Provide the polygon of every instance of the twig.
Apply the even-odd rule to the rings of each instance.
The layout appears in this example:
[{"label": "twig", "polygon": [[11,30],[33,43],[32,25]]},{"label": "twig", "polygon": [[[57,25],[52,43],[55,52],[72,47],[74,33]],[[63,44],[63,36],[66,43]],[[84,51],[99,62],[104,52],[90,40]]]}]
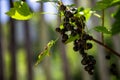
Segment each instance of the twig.
[{"label": "twig", "polygon": [[[102,11],[102,27],[104,27],[104,8]],[[104,35],[105,34],[101,33],[102,42],[104,45]]]},{"label": "twig", "polygon": [[93,41],[99,44],[105,48],[109,51],[118,56],[119,58],[120,56],[120,54],[109,47],[103,43],[93,38],[92,39]]}]

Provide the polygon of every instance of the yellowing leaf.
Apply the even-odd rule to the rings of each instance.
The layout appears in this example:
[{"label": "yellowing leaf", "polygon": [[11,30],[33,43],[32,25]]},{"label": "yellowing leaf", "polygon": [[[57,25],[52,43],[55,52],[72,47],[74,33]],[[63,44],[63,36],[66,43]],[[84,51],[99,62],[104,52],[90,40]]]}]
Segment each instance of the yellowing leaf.
[{"label": "yellowing leaf", "polygon": [[14,19],[21,20],[26,20],[30,19],[33,15],[33,13],[29,8],[29,7],[26,2],[20,1],[15,1],[14,4],[13,8],[12,8],[7,12],[6,13],[7,15]]},{"label": "yellowing leaf", "polygon": [[39,53],[38,59],[35,65],[37,65],[46,57],[44,56],[49,56],[50,54],[50,50],[51,48],[55,43],[57,39],[55,41],[51,40],[44,49],[40,54]]},{"label": "yellowing leaf", "polygon": [[19,11],[15,11],[15,14],[11,16],[13,18],[19,20],[26,20],[30,19],[33,15],[32,13],[26,16],[22,15],[19,13],[17,12]]}]

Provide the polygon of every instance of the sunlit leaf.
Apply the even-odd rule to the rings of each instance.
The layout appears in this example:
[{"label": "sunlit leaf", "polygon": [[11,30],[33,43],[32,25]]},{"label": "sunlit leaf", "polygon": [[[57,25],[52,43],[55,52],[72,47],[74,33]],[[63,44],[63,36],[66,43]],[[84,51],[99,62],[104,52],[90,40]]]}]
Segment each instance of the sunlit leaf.
[{"label": "sunlit leaf", "polygon": [[14,4],[13,8],[12,8],[7,12],[6,13],[7,15],[14,19],[21,20],[26,20],[30,19],[33,15],[33,13],[29,8],[29,7],[26,2],[20,1],[15,1]]},{"label": "sunlit leaf", "polygon": [[111,30],[110,32],[106,27],[100,26],[98,26],[94,28],[97,32],[101,32],[107,34],[111,34]]},{"label": "sunlit leaf", "polygon": [[87,21],[91,16],[90,10],[91,12],[90,8],[88,8],[83,11],[84,13],[84,15],[86,18]]},{"label": "sunlit leaf", "polygon": [[37,61],[35,65],[37,65],[48,55],[49,57],[50,53],[50,50],[53,45],[54,45],[57,40],[57,38],[55,41],[53,40],[50,41],[44,49],[39,55]]},{"label": "sunlit leaf", "polygon": [[62,23],[60,26],[60,29],[63,29],[64,27]]},{"label": "sunlit leaf", "polygon": [[78,17],[82,15],[84,15],[86,19],[86,21],[90,19],[88,18],[90,18],[92,13],[91,14],[91,9],[89,8],[83,9],[85,8],[80,7],[82,8],[78,8],[77,13],[78,14],[73,15],[77,17]]}]

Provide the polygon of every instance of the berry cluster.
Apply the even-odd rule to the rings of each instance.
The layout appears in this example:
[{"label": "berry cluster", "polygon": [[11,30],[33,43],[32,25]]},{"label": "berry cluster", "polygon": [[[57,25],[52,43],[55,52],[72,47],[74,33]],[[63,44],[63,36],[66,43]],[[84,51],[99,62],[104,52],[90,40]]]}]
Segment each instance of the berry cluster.
[{"label": "berry cluster", "polygon": [[84,15],[77,16],[75,15],[79,13],[78,12],[76,8],[69,8],[62,4],[58,4],[60,5],[59,9],[62,13],[63,12],[64,15],[63,20],[63,25],[62,29],[61,27],[56,28],[56,31],[60,33],[62,37],[62,42],[65,43],[66,43],[67,40],[72,36],[72,37],[79,36],[78,38],[73,41],[74,43],[73,51],[74,50],[75,51],[79,51],[79,52],[82,56],[83,58],[81,62],[85,67],[84,69],[90,74],[93,74],[94,70],[94,66],[96,63],[96,61],[92,55],[88,55],[85,51],[91,49],[92,47],[92,43],[86,41],[94,39],[91,37],[93,36],[88,35],[85,31],[84,28],[85,30],[85,23],[86,19]]},{"label": "berry cluster", "polygon": [[112,63],[114,64],[111,64],[110,68],[110,72],[111,74],[116,76],[117,78],[118,76],[118,70],[116,64]]},{"label": "berry cluster", "polygon": [[[116,64],[112,62],[112,64],[110,63],[109,71],[110,73],[111,74],[117,77],[119,77],[119,75],[118,68]],[[106,59],[110,61],[111,59],[111,55],[108,55],[108,53],[105,57]]]},{"label": "berry cluster", "polygon": [[96,61],[92,55],[88,55],[85,51],[92,48],[92,43],[87,42],[87,40],[91,40],[93,38],[87,34],[83,34],[82,38],[81,36],[80,39],[76,39],[74,42],[74,45],[73,50],[75,51],[79,51],[79,52],[82,56],[83,58],[81,62],[82,65],[85,65],[84,69],[90,74],[92,75],[94,72],[94,66],[96,63]]}]

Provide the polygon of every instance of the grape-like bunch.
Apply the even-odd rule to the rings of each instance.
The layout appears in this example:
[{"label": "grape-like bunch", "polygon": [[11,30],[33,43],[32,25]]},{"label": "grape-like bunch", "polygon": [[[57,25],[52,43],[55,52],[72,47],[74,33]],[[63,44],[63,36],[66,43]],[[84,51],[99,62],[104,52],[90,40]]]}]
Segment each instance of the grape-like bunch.
[{"label": "grape-like bunch", "polygon": [[66,44],[72,36],[74,38],[73,43],[74,45],[73,50],[80,53],[82,57],[81,64],[84,65],[84,69],[90,74],[93,74],[94,73],[94,69],[96,62],[96,61],[92,55],[87,54],[86,50],[87,50],[91,49],[93,45],[91,45],[93,44],[87,41],[94,39],[93,38],[93,37],[86,33],[85,30],[85,23],[86,19],[84,15],[82,14],[78,16],[79,13],[77,8],[72,8],[68,7],[61,3],[59,3],[59,11],[63,14],[62,23],[63,26],[61,27],[56,28],[56,31],[60,33],[62,37],[62,42]]}]

